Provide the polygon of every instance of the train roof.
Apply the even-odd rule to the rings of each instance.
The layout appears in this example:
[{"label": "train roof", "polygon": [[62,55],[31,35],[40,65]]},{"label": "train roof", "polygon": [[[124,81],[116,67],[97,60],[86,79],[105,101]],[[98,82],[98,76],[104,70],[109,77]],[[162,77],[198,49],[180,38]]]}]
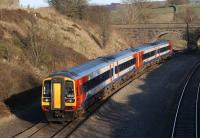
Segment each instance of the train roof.
[{"label": "train roof", "polygon": [[136,48],[130,48],[119,52],[115,54],[103,57],[100,57],[96,59],[88,61],[87,63],[80,65],[79,65],[68,70],[69,71],[56,72],[50,75],[50,77],[57,76],[65,76],[70,78],[76,80],[80,78],[104,67],[109,65],[111,63],[117,60],[120,60],[127,57],[128,56],[132,55],[137,52],[143,50],[147,49],[151,47],[153,47],[166,43],[166,41],[160,41],[158,42],[141,45],[140,47]]},{"label": "train roof", "polygon": [[68,70],[70,71],[67,72],[70,72],[75,75],[76,73],[76,76],[70,76],[74,78],[72,79],[77,79],[86,75],[90,74],[90,73],[98,70],[109,65],[109,64],[114,62],[114,61],[122,59],[128,56],[133,54],[133,52],[129,49],[125,49],[127,50],[121,51],[113,55],[111,55],[104,57],[100,57],[94,60],[92,60],[84,64],[74,67]]},{"label": "train roof", "polygon": [[132,55],[138,51],[138,49],[132,48],[128,48],[130,49],[126,49],[117,53],[110,56],[104,57],[107,58],[111,58],[117,60],[119,60],[127,57],[128,56]]},{"label": "train roof", "polygon": [[89,71],[91,72],[91,71],[96,69],[101,68],[104,66],[105,66],[109,63],[107,63],[103,60],[101,59],[103,58],[96,58],[98,59],[88,61],[87,63],[79,65],[75,67],[71,68],[70,69],[66,71],[58,72],[51,74],[50,77],[55,76],[61,75],[64,76],[74,79],[78,79],[79,77],[84,75],[85,73]]},{"label": "train roof", "polygon": [[100,57],[96,59],[88,61],[87,63],[79,65],[68,70],[69,71],[56,72],[50,75],[50,77],[57,76],[61,76],[59,75],[65,76],[70,78],[75,79],[75,80],[80,78],[95,71],[107,66],[111,63],[112,63],[116,60],[119,60],[124,58],[135,53],[135,52],[139,50],[130,49],[126,49],[126,50],[121,51],[113,55],[111,55],[104,57]]},{"label": "train roof", "polygon": [[159,40],[161,41],[156,41],[151,43],[147,43],[142,45],[139,45],[137,49],[140,50],[147,50],[148,49],[157,47],[164,44],[169,43],[169,41],[167,40]]}]

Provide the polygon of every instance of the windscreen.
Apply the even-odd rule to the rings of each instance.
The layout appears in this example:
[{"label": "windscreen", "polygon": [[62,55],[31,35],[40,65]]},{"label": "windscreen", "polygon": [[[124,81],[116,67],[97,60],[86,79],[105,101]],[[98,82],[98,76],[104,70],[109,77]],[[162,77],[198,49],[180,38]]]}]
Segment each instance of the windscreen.
[{"label": "windscreen", "polygon": [[51,95],[51,81],[49,80],[47,81],[45,81],[44,84],[44,97],[50,97]]},{"label": "windscreen", "polygon": [[65,84],[65,97],[68,98],[74,98],[74,89],[73,82],[71,81],[66,81]]}]

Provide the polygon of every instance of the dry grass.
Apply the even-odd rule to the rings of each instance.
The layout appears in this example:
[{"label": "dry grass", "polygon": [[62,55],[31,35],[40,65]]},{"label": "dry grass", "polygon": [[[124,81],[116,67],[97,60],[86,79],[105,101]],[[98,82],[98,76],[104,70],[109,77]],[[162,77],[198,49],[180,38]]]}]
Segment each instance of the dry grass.
[{"label": "dry grass", "polygon": [[[0,81],[3,83],[0,83],[0,101],[4,100],[9,97],[16,94],[20,93],[33,88],[41,84],[41,79],[45,76],[54,71],[58,71],[65,70],[78,64],[85,63],[88,59],[92,59],[101,56],[113,53],[120,50],[127,48],[127,44],[123,41],[117,33],[113,32],[110,39],[109,43],[105,49],[101,49],[98,44],[99,38],[98,29],[95,25],[85,24],[82,22],[75,22],[70,20],[51,9],[45,9],[32,10],[32,9],[27,10],[17,9],[0,9]],[[38,44],[46,47],[45,49],[44,58],[38,66],[34,66],[34,65],[30,57],[30,54],[27,47],[27,38],[29,33],[28,29],[33,21],[39,29],[37,35],[39,35]]]},{"label": "dry grass", "polygon": [[17,65],[6,63],[0,63],[1,68],[0,69],[0,75],[1,73],[0,81],[3,83],[0,83],[0,89],[1,87],[0,94],[0,101],[4,100],[6,98],[10,97],[11,95],[19,93],[36,86],[39,85],[41,78],[36,72],[35,74],[33,67],[29,64],[25,64]]},{"label": "dry grass", "polygon": [[[58,34],[57,39],[62,42],[65,47],[68,47],[74,49],[75,51],[84,55],[89,59],[91,59],[104,55],[110,54],[116,51],[127,48],[127,44],[117,35],[116,35],[114,31],[111,36],[111,40],[108,45],[105,49],[103,49],[99,46],[98,42],[100,42],[99,29],[98,27],[94,25],[87,22],[81,21],[74,21],[76,22],[70,21],[65,17],[54,11],[51,11],[48,7],[45,11],[45,9],[39,9],[38,13],[39,12],[43,18],[47,18],[51,19],[52,18],[54,19],[53,24],[52,31],[57,33]],[[108,49],[114,49],[114,51],[110,50]],[[43,12],[46,11],[48,12]]]}]

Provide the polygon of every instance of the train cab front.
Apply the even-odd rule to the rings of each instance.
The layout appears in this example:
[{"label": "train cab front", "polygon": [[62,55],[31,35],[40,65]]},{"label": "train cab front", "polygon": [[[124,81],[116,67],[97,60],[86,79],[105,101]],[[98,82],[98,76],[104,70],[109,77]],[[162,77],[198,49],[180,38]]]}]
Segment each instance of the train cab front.
[{"label": "train cab front", "polygon": [[61,121],[61,122],[66,121],[71,121],[73,117],[76,106],[76,94],[75,85],[74,81],[68,78],[64,77],[58,77],[60,76],[56,77],[48,78],[43,81],[42,94],[41,103],[42,109],[46,116],[46,119],[51,122],[58,121],[58,122]]}]

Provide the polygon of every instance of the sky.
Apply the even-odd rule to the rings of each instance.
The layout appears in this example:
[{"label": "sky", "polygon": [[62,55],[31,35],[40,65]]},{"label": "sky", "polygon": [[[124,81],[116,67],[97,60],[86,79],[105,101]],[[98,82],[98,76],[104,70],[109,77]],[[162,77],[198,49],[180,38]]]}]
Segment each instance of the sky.
[{"label": "sky", "polygon": [[[47,2],[46,1],[48,0],[20,0],[21,5],[27,7],[29,4],[31,8],[32,7],[37,8],[40,7],[44,7],[48,6]],[[116,3],[121,2],[121,0],[90,0],[90,3],[95,4],[105,4]],[[159,0],[161,1],[163,0]]]},{"label": "sky", "polygon": [[20,4],[23,6],[28,7],[26,6],[30,5],[30,7],[35,7],[33,8],[42,7],[47,7],[48,5],[46,1],[47,0],[20,0]]}]

